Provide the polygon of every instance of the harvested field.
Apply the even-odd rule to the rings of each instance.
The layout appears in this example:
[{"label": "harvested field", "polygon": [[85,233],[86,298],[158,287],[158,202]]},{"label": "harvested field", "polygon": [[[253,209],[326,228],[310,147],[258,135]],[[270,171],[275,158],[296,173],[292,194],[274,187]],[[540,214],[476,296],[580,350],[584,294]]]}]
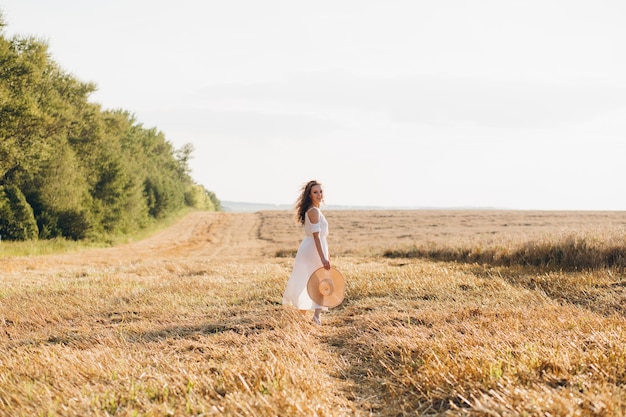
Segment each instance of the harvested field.
[{"label": "harvested field", "polygon": [[[3,286],[0,292],[0,414],[4,416],[186,416],[286,416],[519,415],[626,416],[626,277],[620,265],[583,265],[583,253],[610,248],[625,249],[626,214],[603,212],[409,211],[329,211],[331,262],[346,275],[348,296],[342,305],[325,314],[320,328],[279,303],[302,232],[290,212],[268,211],[256,213],[192,213],[174,226],[140,242],[104,249],[92,249],[57,255],[0,258]],[[551,263],[541,264],[488,262],[488,258],[460,256],[494,251],[499,256],[514,253],[517,248],[543,242],[562,249],[571,238],[585,243],[569,262],[582,262],[569,269]]]}]

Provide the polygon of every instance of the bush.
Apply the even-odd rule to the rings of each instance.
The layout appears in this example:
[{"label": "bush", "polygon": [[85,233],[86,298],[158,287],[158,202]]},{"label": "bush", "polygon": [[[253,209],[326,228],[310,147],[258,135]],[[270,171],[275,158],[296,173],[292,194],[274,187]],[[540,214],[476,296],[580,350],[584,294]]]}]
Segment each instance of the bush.
[{"label": "bush", "polygon": [[60,229],[62,236],[75,240],[80,240],[86,238],[91,226],[86,214],[84,212],[80,212],[73,210],[67,210],[58,214],[58,228]]},{"label": "bush", "polygon": [[192,207],[197,209],[211,211],[216,211],[215,203],[211,196],[211,193],[205,189],[202,185],[196,184],[192,184],[187,190],[184,195],[185,203],[188,207]]},{"label": "bush", "polygon": [[12,185],[8,186],[0,186],[0,234],[4,239],[11,240],[32,240],[37,239],[38,233],[38,229],[32,208],[28,203],[20,189]]}]

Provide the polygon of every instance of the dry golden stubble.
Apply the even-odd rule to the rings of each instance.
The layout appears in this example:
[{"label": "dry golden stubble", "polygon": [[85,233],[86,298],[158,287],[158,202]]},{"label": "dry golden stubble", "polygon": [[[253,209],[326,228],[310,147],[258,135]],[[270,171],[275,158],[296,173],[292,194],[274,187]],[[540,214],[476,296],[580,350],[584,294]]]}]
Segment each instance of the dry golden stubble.
[{"label": "dry golden stubble", "polygon": [[[481,415],[480,404],[490,403],[493,410],[533,414],[539,410],[553,412],[577,406],[577,402],[587,402],[589,409],[610,410],[617,415],[623,415],[624,405],[614,393],[624,393],[619,381],[624,381],[625,360],[623,354],[626,348],[623,317],[604,317],[570,305],[561,305],[540,292],[524,289],[497,278],[475,278],[456,265],[451,265],[455,272],[446,274],[446,280],[414,280],[414,298],[405,282],[388,280],[394,297],[382,298],[377,291],[362,294],[358,301],[346,307],[352,326],[348,329],[340,326],[330,341],[351,356],[356,391],[355,398],[368,398],[360,405],[380,415],[392,415],[400,409],[424,412],[442,412]],[[536,409],[532,403],[515,403],[515,398],[532,398],[533,393],[551,393],[558,401],[559,406],[544,404]],[[373,278],[362,270],[350,279],[371,282]],[[596,392],[608,386],[612,387],[603,395]],[[509,398],[500,391],[518,395]],[[421,267],[422,272],[428,272],[429,267]],[[596,345],[595,340],[603,341],[602,346]]]},{"label": "dry golden stubble", "polygon": [[[418,236],[412,226],[426,233],[452,223],[470,230],[500,230],[501,226],[486,213],[439,213],[420,223],[423,213],[387,213],[360,213],[358,219],[338,213],[331,223],[331,247],[343,248],[331,258],[347,279],[347,301],[324,315],[322,328],[313,327],[296,312],[282,307],[279,300],[294,259],[273,257],[278,250],[296,248],[303,232],[284,217],[295,236],[280,232],[278,213],[272,223],[261,213],[200,216],[139,245],[67,258],[15,260],[0,303],[1,326],[0,415],[412,415],[416,414],[459,415],[547,415],[624,415],[624,315],[605,307],[617,301],[623,278],[616,270],[576,273],[413,259],[386,259],[378,248],[389,248],[405,235]],[[544,214],[527,221],[518,217],[520,230],[544,229],[576,218],[559,214],[554,219]],[[593,224],[599,217],[585,217]],[[265,237],[276,229],[273,240]],[[447,234],[450,245],[458,243]]]}]

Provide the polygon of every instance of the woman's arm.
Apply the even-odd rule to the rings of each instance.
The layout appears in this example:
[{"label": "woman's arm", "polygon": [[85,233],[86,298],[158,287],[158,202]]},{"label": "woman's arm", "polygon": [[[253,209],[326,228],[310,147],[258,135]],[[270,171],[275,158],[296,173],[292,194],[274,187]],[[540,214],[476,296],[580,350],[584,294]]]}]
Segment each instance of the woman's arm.
[{"label": "woman's arm", "polygon": [[323,266],[326,270],[330,270],[330,263],[328,259],[326,259],[322,247],[319,237],[319,232],[314,232],[313,236],[318,253],[322,262]]},{"label": "woman's arm", "polygon": [[[326,259],[319,236],[319,232],[314,232],[312,233],[317,251],[323,265],[326,270],[329,270],[331,265],[328,259]],[[316,209],[311,209],[307,214],[312,224],[317,224],[320,220],[319,211]]]}]

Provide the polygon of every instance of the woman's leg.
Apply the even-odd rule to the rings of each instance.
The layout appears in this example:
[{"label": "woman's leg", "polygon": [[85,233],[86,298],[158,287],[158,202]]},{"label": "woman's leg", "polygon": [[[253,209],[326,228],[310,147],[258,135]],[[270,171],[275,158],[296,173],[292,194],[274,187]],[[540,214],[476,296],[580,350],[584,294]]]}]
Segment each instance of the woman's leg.
[{"label": "woman's leg", "polygon": [[315,324],[320,325],[321,325],[321,313],[322,309],[320,308],[316,309],[312,319]]}]

